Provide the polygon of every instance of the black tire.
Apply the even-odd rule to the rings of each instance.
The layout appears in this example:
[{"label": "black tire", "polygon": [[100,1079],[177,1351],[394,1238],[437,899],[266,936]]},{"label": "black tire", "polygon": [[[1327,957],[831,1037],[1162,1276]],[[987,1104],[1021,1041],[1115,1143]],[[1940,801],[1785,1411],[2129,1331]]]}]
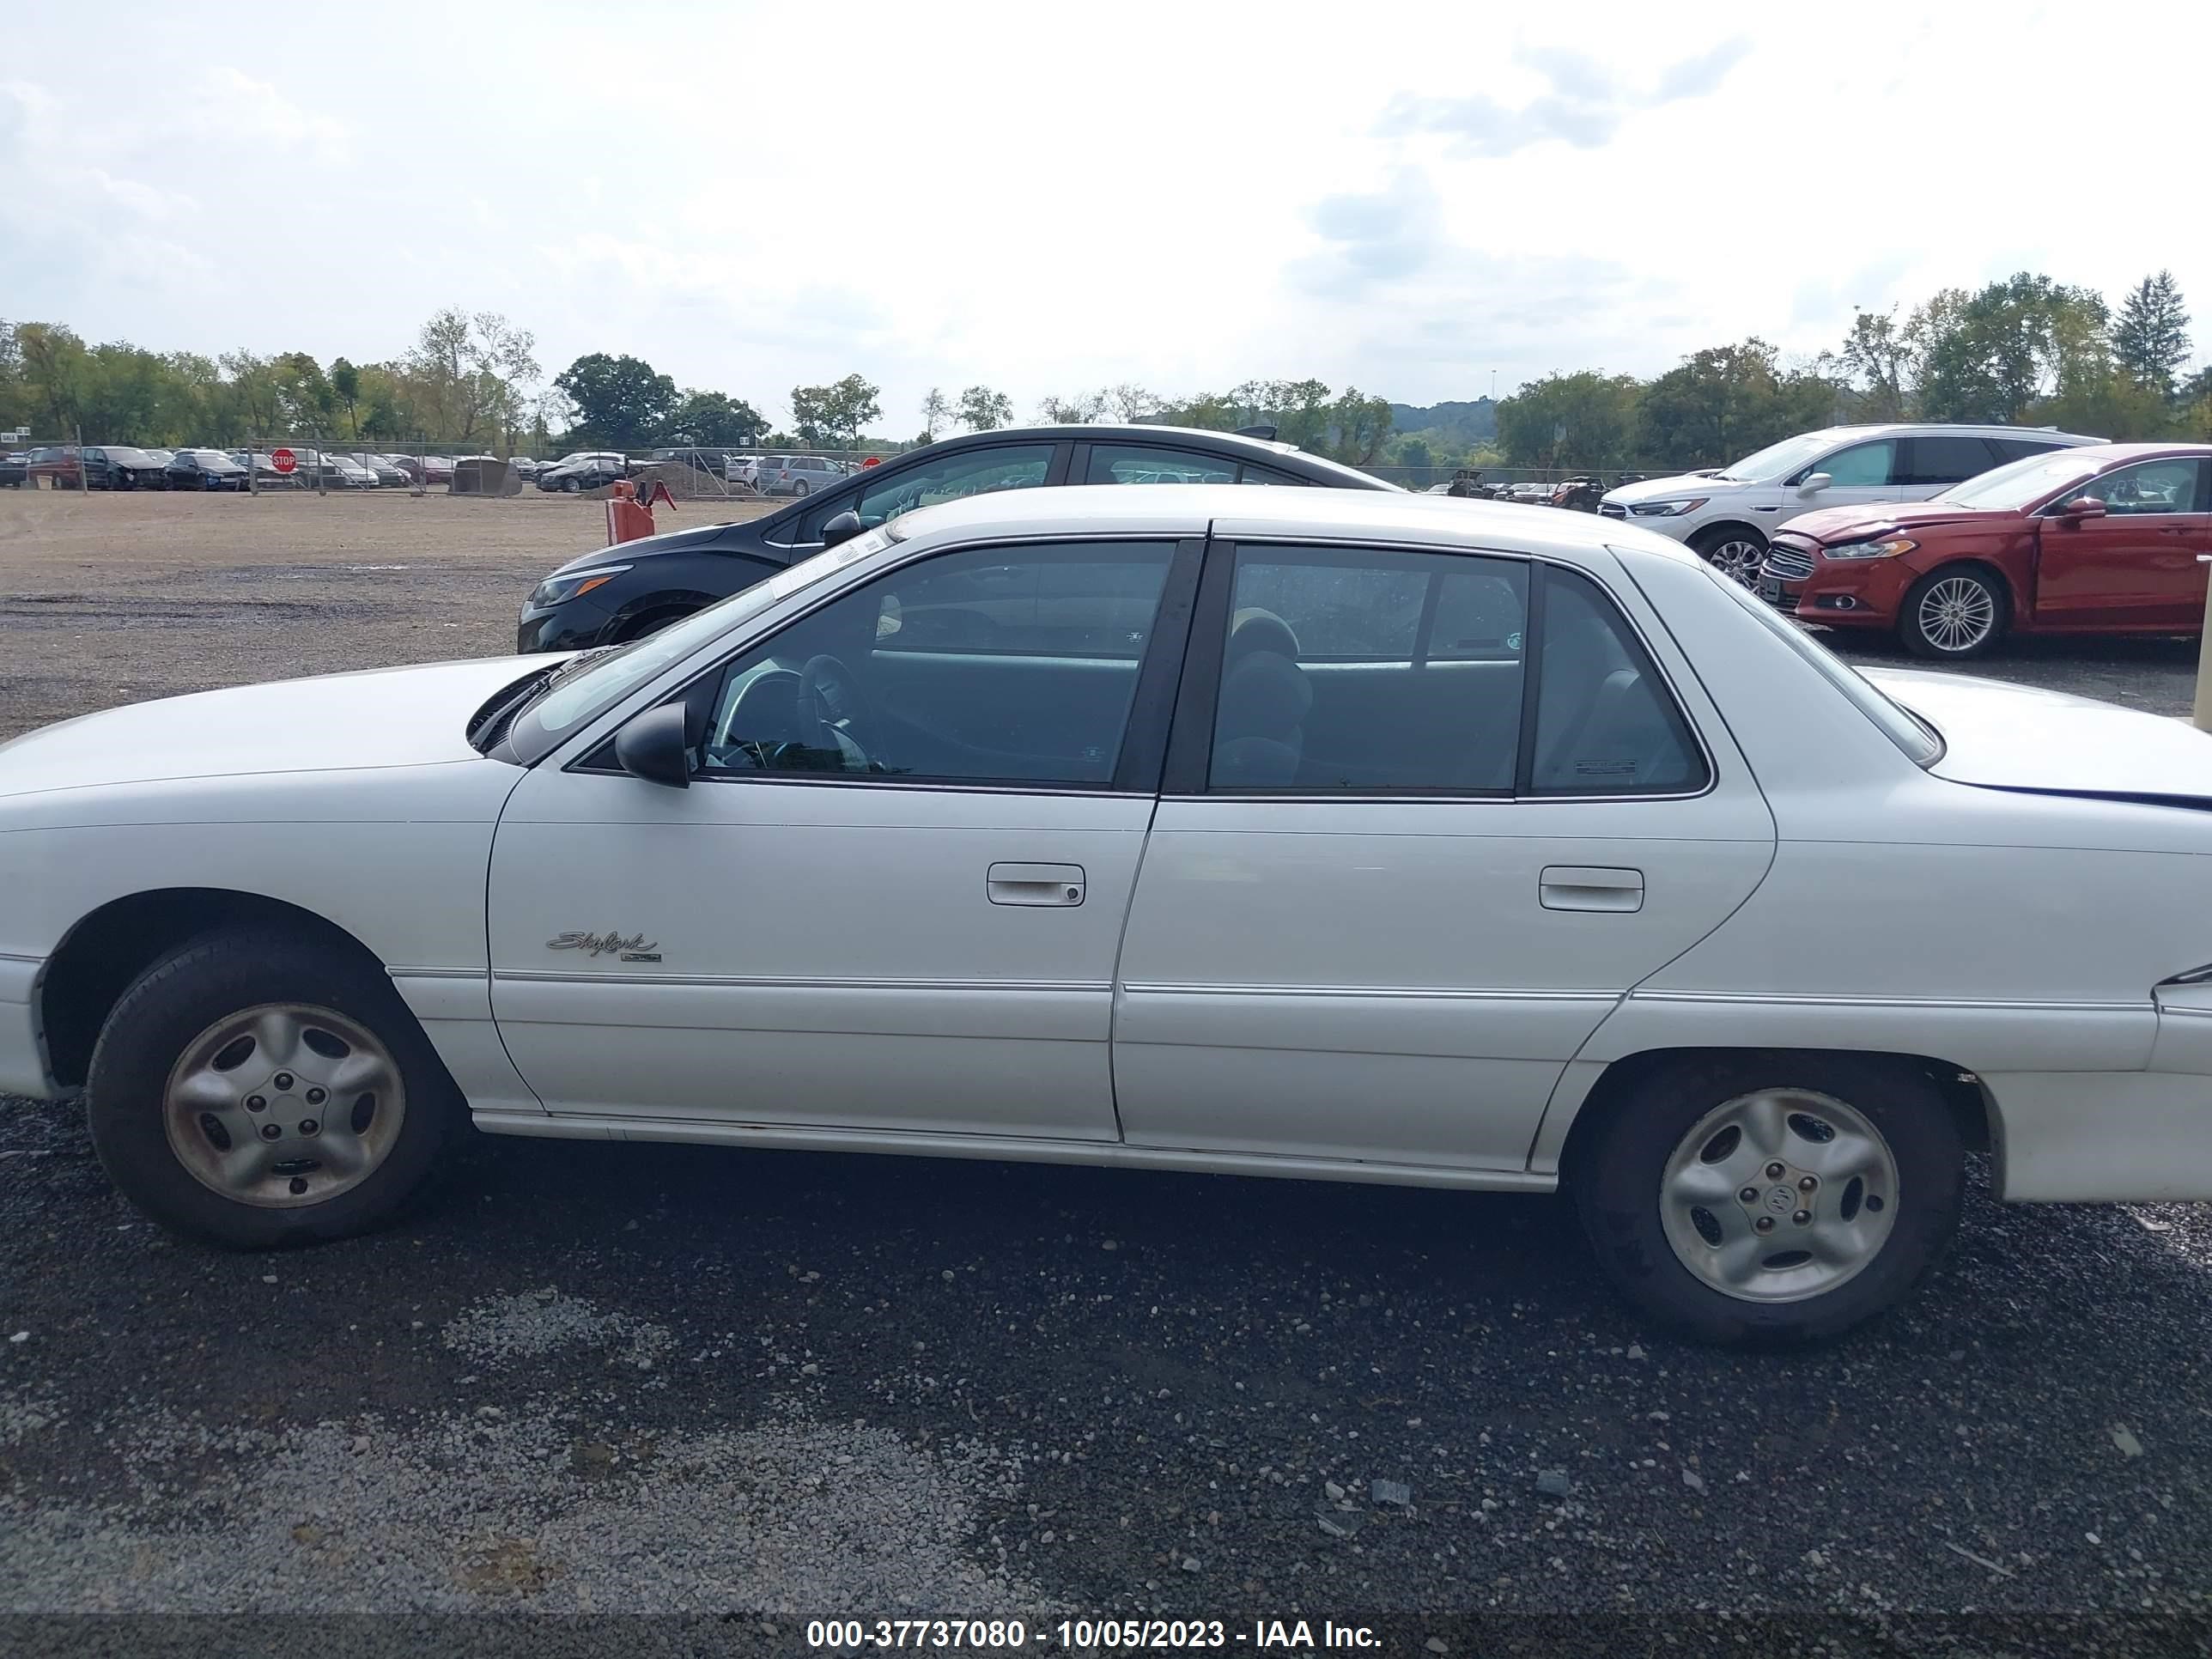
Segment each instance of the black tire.
[{"label": "black tire", "polygon": [[1747,586],[1755,582],[1769,544],[1765,538],[1756,527],[1744,525],[1722,525],[1703,530],[1692,538],[1690,546],[1716,568]]},{"label": "black tire", "polygon": [[1982,568],[1953,564],[1928,574],[1909,589],[1897,620],[1898,636],[1909,652],[1927,660],[1966,661],[1987,653],[2004,635],[2009,621],[2009,600],[2003,582]]},{"label": "black tire", "polygon": [[627,643],[649,635],[692,613],[696,607],[674,606],[653,611],[624,622],[613,637],[613,643]]},{"label": "black tire", "polygon": [[[109,1016],[95,1044],[86,1091],[88,1122],[98,1157],[118,1189],[162,1225],[198,1239],[233,1248],[263,1249],[342,1237],[385,1225],[422,1188],[463,1117],[465,1103],[421,1028],[386,975],[338,952],[287,933],[258,927],[210,935],[188,943],[154,964],[126,990]],[[195,1176],[173,1150],[164,1118],[164,1096],[171,1073],[197,1038],[226,1017],[269,1003],[295,1003],[331,1011],[357,1024],[383,1045],[398,1068],[406,1103],[397,1137],[371,1173],[326,1200],[294,1207],[264,1207],[222,1194]]]},{"label": "black tire", "polygon": [[562,478],[559,483],[562,492],[573,494],[580,493],[581,487],[580,480],[576,477],[572,476]]},{"label": "black tire", "polygon": [[794,481],[792,493],[795,498],[807,496],[810,492],[810,486],[805,479]]},{"label": "black tire", "polygon": [[[1964,1146],[1950,1107],[1929,1078],[1906,1061],[1837,1054],[1744,1051],[1666,1069],[1607,1103],[1577,1146],[1567,1178],[1602,1273],[1630,1304],[1674,1332],[1702,1342],[1733,1347],[1787,1348],[1830,1340],[1901,1303],[1940,1261],[1955,1231],[1964,1195]],[[1723,1103],[1772,1089],[1823,1094],[1856,1111],[1878,1131],[1896,1165],[1897,1189],[1886,1236],[1856,1273],[1830,1289],[1792,1301],[1752,1301],[1717,1288],[1689,1269],[1667,1234],[1660,1194],[1668,1162],[1707,1116]],[[1778,1230],[1778,1243],[1792,1243],[1786,1226]]]}]

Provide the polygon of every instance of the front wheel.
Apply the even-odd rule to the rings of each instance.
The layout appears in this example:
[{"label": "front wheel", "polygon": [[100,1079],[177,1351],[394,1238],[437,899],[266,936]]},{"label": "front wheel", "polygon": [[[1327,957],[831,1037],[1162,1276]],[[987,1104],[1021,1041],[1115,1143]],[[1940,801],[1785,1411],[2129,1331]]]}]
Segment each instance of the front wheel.
[{"label": "front wheel", "polygon": [[86,1091],[94,1150],[125,1195],[166,1227],[220,1244],[251,1249],[341,1237],[383,1224],[423,1185],[462,1110],[457,1091],[421,1029],[386,976],[346,957],[282,933],[253,930],[204,937],[150,967],[122,996],[97,1039]]},{"label": "front wheel", "polygon": [[581,486],[579,479],[574,477],[568,477],[560,481],[562,492],[573,494],[580,492]]},{"label": "front wheel", "polygon": [[1955,566],[1931,573],[1910,589],[1897,624],[1903,644],[1915,655],[1935,659],[1956,660],[1977,657],[1988,650],[2002,634],[2008,617],[2008,600],[2000,583],[1981,570]]},{"label": "front wheel", "polygon": [[1570,1172],[1582,1217],[1602,1269],[1629,1302],[1686,1336],[1726,1346],[1788,1346],[1832,1338],[1900,1302],[1935,1267],[1953,1237],[1963,1198],[1963,1143],[1948,1105],[1929,1078],[1904,1061],[1787,1053],[1737,1054],[1664,1072],[1607,1104]]},{"label": "front wheel", "polygon": [[1691,541],[1693,550],[1723,574],[1747,586],[1755,585],[1767,551],[1767,542],[1757,530],[1747,526],[1722,526],[1701,533]]}]

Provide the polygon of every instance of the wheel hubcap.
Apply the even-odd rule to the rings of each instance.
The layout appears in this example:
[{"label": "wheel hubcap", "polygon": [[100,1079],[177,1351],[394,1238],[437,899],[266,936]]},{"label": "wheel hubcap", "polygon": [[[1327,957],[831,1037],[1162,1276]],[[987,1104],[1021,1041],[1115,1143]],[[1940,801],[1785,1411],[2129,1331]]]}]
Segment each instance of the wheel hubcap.
[{"label": "wheel hubcap", "polygon": [[1734,1298],[1762,1303],[1798,1302],[1834,1290],[1860,1273],[1877,1255],[1894,1224],[1899,1188],[1895,1158],[1882,1135],[1865,1116],[1839,1099],[1808,1091],[1776,1088],[1742,1096],[1716,1107],[1685,1136],[1663,1169],[1659,1194],[1664,1232],[1678,1260],[1704,1284]]},{"label": "wheel hubcap", "polygon": [[173,1155],[202,1184],[228,1199],[263,1207],[296,1207],[325,1201],[359,1184],[380,1166],[398,1138],[407,1105],[398,1065],[384,1045],[362,1025],[330,1010],[306,1005],[268,1004],[244,1011],[211,1024],[190,1043],[169,1075],[163,1102],[165,1127]]},{"label": "wheel hubcap", "polygon": [[1958,651],[1971,648],[1986,639],[1994,625],[1996,607],[1990,594],[1982,583],[1955,576],[1933,584],[1922,598],[1917,621],[1925,637],[1940,650]]},{"label": "wheel hubcap", "polygon": [[1731,578],[1748,586],[1755,582],[1765,556],[1765,548],[1759,544],[1741,538],[1717,544],[1708,556],[1710,562]]}]

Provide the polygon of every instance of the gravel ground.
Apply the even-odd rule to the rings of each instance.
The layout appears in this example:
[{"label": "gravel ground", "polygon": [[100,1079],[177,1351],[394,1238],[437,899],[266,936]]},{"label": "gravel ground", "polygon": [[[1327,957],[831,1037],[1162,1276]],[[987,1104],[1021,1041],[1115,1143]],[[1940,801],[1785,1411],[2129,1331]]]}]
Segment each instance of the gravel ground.
[{"label": "gravel ground", "polygon": [[[2197,1363],[2212,1291],[2212,1214],[2193,1208],[2000,1208],[1977,1196],[1951,1263],[1905,1312],[1829,1352],[1784,1359],[1720,1356],[1653,1339],[1601,1291],[1561,1202],[1213,1178],[684,1148],[476,1139],[412,1224],[374,1238],[267,1258],[180,1245],[137,1218],[100,1176],[75,1105],[0,1101],[0,1649],[58,1648],[80,1626],[27,1625],[20,1615],[86,1612],[743,1613],[712,1632],[787,1648],[812,1616],[1060,1616],[1395,1617],[1393,1650],[1473,1651],[1465,1614],[1581,1615],[1534,1631],[1692,1631],[1701,1609],[1776,1613],[1896,1653],[1929,1614],[2094,1614],[2094,1644],[2158,1652],[2200,1643],[2208,1626],[2139,1626],[2130,1617],[2212,1615],[2212,1375]],[[554,562],[597,540],[594,506],[392,498],[0,498],[0,734],[131,698],[273,675],[507,650],[520,593]],[[2189,707],[2195,647],[2158,644],[2016,651],[1984,670],[2174,714]],[[397,1620],[370,1626],[360,1651],[417,1640]],[[1942,1625],[1926,1650],[1969,1650],[1972,1626]]]}]

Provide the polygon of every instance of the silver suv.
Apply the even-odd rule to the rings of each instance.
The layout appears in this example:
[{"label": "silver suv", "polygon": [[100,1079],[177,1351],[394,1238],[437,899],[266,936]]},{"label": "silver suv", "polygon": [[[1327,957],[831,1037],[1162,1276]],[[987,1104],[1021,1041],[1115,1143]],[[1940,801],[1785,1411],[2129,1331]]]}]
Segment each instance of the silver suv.
[{"label": "silver suv", "polygon": [[764,494],[803,496],[840,482],[848,475],[839,464],[822,458],[809,456],[785,456],[771,472],[765,465],[762,469],[763,482],[759,486]]}]

